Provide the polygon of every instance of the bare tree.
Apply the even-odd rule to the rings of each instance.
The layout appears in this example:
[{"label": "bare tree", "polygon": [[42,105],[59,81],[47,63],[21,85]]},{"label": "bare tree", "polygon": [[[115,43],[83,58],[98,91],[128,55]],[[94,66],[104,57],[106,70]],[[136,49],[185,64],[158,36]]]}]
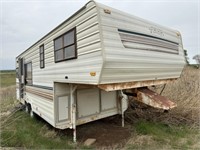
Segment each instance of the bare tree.
[{"label": "bare tree", "polygon": [[194,56],[193,59],[195,59],[197,64],[197,68],[199,68],[200,64],[200,55],[198,54]]}]

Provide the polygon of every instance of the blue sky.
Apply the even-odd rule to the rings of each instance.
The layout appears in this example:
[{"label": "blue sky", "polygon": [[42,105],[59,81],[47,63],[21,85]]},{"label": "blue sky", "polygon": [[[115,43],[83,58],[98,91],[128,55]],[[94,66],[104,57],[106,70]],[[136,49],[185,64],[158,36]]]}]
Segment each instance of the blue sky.
[{"label": "blue sky", "polygon": [[[25,50],[62,22],[69,17],[81,7],[89,0],[74,1],[64,0],[49,1],[43,0],[31,0],[27,1],[23,0],[0,0],[0,9],[1,13],[0,20],[0,26],[1,30],[0,35],[0,70],[11,69],[15,69],[15,57]],[[115,0],[109,0],[105,1],[101,0],[96,0],[96,1],[131,14],[151,21],[173,29],[176,29],[180,31],[182,35],[184,48],[188,50],[189,60],[191,64],[195,62],[192,58],[195,54],[200,54],[200,44],[199,46],[200,38],[200,20],[199,22],[200,14],[200,0],[158,0],[144,0],[128,0],[130,1],[125,0],[121,1]]]}]

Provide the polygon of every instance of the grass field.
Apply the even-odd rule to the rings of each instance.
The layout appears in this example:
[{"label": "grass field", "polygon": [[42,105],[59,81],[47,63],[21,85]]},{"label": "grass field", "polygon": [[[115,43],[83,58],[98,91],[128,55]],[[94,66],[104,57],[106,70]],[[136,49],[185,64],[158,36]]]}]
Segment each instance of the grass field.
[{"label": "grass field", "polygon": [[198,133],[198,129],[191,129],[188,127],[184,125],[174,126],[175,125],[169,126],[168,124],[158,123],[160,122],[142,121],[138,121],[140,122],[136,123],[134,128],[135,130],[135,135],[132,136],[129,140],[127,144],[127,148],[130,149],[182,149],[180,150],[187,149],[199,149],[200,147],[199,143],[200,135],[196,133]]},{"label": "grass field", "polygon": [[[0,129],[1,137],[0,141],[1,147],[16,147],[20,149],[92,149],[96,148],[105,149],[164,149],[200,149],[199,116],[200,116],[199,105],[199,91],[200,81],[199,76],[200,70],[190,67],[186,67],[180,79],[173,83],[167,85],[163,93],[163,95],[167,96],[174,100],[179,106],[168,113],[165,113],[152,109],[134,108],[134,110],[130,108],[126,113],[126,119],[125,128],[120,127],[121,121],[119,115],[112,117],[103,119],[83,125],[77,127],[78,137],[78,142],[76,146],[72,141],[72,131],[68,129],[66,130],[59,130],[54,128],[39,117],[32,118],[23,110],[19,109],[19,104],[16,100],[15,95],[15,72],[5,72],[0,74],[1,82],[0,96],[1,112],[1,125]],[[96,143],[90,147],[82,146],[85,139],[93,137],[97,139]],[[161,88],[157,86],[156,90],[159,92]]]},{"label": "grass field", "polygon": [[47,123],[42,120],[29,118],[31,117],[23,111],[19,111],[13,115],[9,120],[2,125],[3,130],[2,128],[1,134],[2,138],[1,142],[1,146],[6,147],[16,147],[20,148],[37,149],[70,149],[74,148],[73,144],[72,143],[69,139],[71,138],[67,136],[56,136],[56,133],[53,128],[49,129]]},{"label": "grass field", "polygon": [[15,85],[15,71],[0,71],[0,85],[1,87],[5,87],[13,85]]}]

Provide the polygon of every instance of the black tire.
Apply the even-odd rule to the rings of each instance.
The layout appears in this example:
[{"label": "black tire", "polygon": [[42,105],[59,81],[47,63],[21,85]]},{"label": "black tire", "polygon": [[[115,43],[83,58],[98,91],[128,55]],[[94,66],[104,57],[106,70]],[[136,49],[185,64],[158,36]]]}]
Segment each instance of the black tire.
[{"label": "black tire", "polygon": [[30,107],[28,103],[25,103],[25,111],[26,113],[30,113]]},{"label": "black tire", "polygon": [[33,111],[31,107],[30,112],[30,117],[33,118],[35,117],[35,113]]},{"label": "black tire", "polygon": [[31,105],[28,103],[26,103],[25,106],[25,111],[29,114],[31,118],[34,118],[35,114],[32,109]]}]

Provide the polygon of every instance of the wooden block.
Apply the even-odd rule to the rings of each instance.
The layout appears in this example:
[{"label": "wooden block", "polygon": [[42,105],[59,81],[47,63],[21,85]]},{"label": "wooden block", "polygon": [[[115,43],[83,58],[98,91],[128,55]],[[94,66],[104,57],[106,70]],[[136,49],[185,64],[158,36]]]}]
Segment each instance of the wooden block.
[{"label": "wooden block", "polygon": [[87,139],[84,143],[85,146],[89,146],[93,144],[94,142],[95,144],[96,139],[88,138],[90,139]]}]

